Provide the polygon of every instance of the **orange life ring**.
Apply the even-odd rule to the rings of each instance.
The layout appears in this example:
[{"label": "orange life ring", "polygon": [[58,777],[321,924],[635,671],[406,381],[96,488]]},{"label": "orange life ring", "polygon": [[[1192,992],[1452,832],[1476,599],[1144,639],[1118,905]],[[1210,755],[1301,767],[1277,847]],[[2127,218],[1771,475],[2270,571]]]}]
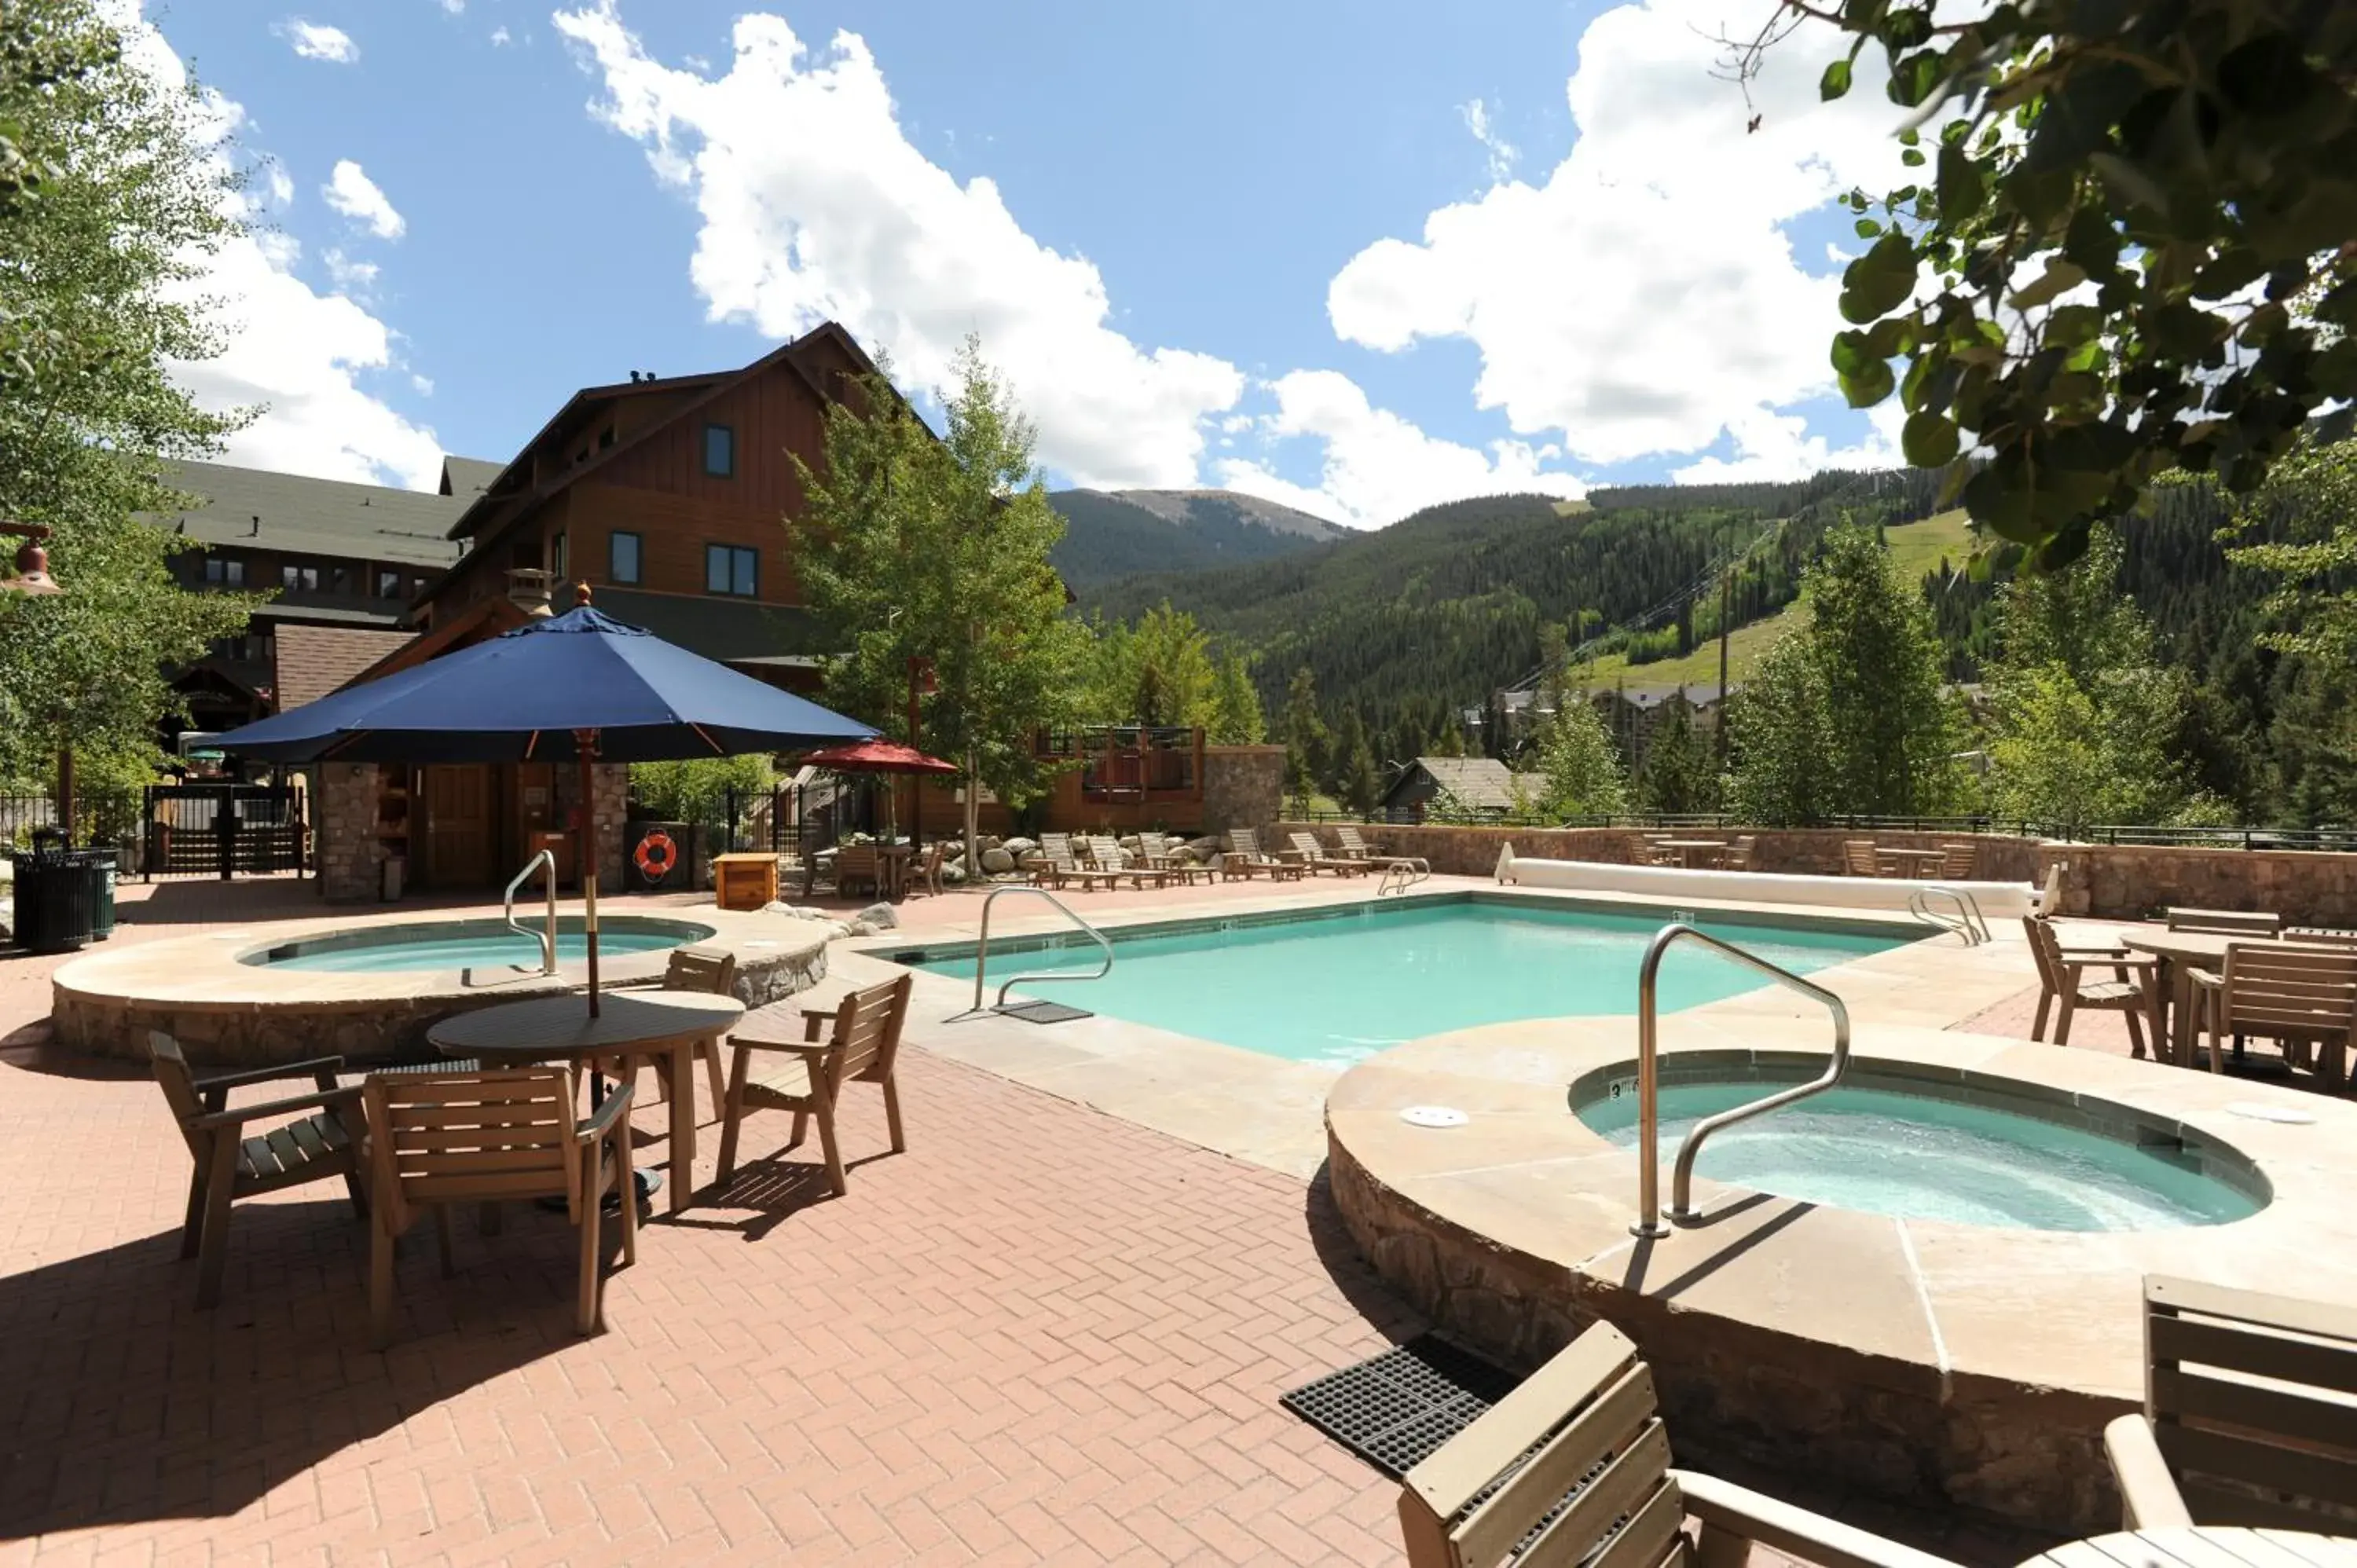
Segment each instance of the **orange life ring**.
[{"label": "orange life ring", "polygon": [[651,881],[661,882],[677,863],[677,851],[673,840],[664,832],[657,829],[642,837],[634,853],[634,861],[640,872]]}]

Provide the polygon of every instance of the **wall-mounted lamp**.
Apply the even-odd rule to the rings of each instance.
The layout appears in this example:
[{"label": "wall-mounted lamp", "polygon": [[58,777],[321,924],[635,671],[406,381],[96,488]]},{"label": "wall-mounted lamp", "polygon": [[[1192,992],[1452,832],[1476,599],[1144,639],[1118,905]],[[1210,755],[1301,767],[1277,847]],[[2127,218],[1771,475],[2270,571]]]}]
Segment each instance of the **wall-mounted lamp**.
[{"label": "wall-mounted lamp", "polygon": [[31,596],[52,596],[65,592],[48,571],[48,555],[39,542],[51,536],[48,526],[0,521],[0,534],[18,535],[27,541],[17,551],[15,558],[16,576],[0,579],[0,593],[16,593]]}]

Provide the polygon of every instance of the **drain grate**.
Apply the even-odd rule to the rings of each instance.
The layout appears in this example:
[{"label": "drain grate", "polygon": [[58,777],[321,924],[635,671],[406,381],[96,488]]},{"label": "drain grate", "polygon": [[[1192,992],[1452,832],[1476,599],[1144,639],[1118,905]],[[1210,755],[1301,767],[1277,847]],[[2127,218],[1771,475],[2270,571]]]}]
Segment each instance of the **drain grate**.
[{"label": "drain grate", "polygon": [[1005,1005],[996,1009],[1001,1015],[1039,1025],[1060,1023],[1094,1016],[1088,1011],[1049,1000],[1031,1000]]},{"label": "drain grate", "polygon": [[1394,1478],[1399,1478],[1462,1430],[1518,1385],[1518,1378],[1429,1333],[1360,1364],[1342,1369],[1281,1395],[1280,1403]]}]

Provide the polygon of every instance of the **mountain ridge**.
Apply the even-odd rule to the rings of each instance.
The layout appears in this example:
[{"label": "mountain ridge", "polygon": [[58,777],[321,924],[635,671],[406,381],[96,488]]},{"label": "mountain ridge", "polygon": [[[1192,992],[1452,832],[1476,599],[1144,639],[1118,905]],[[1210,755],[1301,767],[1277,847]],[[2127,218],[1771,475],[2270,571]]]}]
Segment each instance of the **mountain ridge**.
[{"label": "mountain ridge", "polygon": [[1105,490],[1076,489],[1049,493],[1048,501],[1066,521],[1066,535],[1050,553],[1050,560],[1073,591],[1083,595],[1115,581],[1146,573],[1191,573],[1277,559],[1350,538],[1352,532],[1304,510],[1239,492],[1221,489],[1171,489]]}]

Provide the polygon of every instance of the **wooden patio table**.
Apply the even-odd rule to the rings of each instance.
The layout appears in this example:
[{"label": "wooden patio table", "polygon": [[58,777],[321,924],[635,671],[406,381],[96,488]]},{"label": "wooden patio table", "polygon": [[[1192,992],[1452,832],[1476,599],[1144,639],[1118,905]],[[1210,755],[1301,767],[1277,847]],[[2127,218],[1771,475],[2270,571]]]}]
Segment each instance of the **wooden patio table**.
[{"label": "wooden patio table", "polygon": [[2210,1526],[2157,1528],[2114,1533],[2060,1545],[2026,1561],[2020,1568],[2357,1568],[2357,1539],[2295,1530]]},{"label": "wooden patio table", "polygon": [[[2191,971],[2197,968],[2215,971],[2222,966],[2228,947],[2279,940],[2261,936],[2194,931],[2151,930],[2122,933],[2121,946],[2159,959],[2155,1012],[2167,1009],[2167,1017],[2155,1016],[2155,1044],[2168,1040],[2169,1059],[2173,1065],[2192,1067],[2194,1045],[2191,1000]],[[2331,946],[2293,942],[2293,946]]]},{"label": "wooden patio table", "polygon": [[1887,861],[1907,865],[1911,874],[1915,868],[1924,865],[1943,863],[1946,857],[1945,850],[1928,848],[1886,848],[1878,845],[1875,852],[1878,862]]},{"label": "wooden patio table", "polygon": [[599,1015],[590,1016],[585,996],[569,994],[518,1002],[460,1014],[436,1023],[428,1032],[429,1042],[447,1056],[475,1058],[488,1067],[508,1067],[625,1055],[668,1055],[670,1061],[670,1169],[668,1210],[676,1215],[685,1207],[694,1175],[696,1128],[694,1075],[697,1045],[724,1036],[745,1014],[744,1004],[732,996],[684,992],[602,993]]},{"label": "wooden patio table", "polygon": [[1695,858],[1697,854],[1711,853],[1723,855],[1728,845],[1725,840],[1678,839],[1671,838],[1652,841],[1656,847],[1679,852],[1682,866],[1695,869]]}]

